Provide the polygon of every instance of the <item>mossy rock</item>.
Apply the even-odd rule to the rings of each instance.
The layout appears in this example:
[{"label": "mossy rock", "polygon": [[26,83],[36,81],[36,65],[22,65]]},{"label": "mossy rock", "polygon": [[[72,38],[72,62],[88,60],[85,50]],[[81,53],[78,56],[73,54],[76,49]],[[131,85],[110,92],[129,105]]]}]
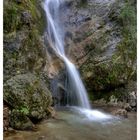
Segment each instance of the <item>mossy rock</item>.
[{"label": "mossy rock", "polygon": [[42,37],[43,31],[44,33],[45,24],[43,10],[41,7],[41,1],[32,0],[24,0],[20,1],[14,0],[13,1],[9,0],[5,0],[4,3],[4,81],[5,81],[18,74],[23,74],[29,72],[33,72],[37,73],[42,72],[46,64],[46,52],[44,43]]},{"label": "mossy rock", "polygon": [[108,90],[112,90],[113,89],[124,85],[128,83],[134,76],[135,78],[135,71],[136,69],[132,66],[126,65],[121,58],[122,57],[117,58],[115,57],[108,61],[103,61],[96,64],[92,63],[87,63],[87,64],[82,66],[81,68],[81,72],[85,81],[87,88],[94,91]]},{"label": "mossy rock", "polygon": [[10,32],[22,30],[24,28],[26,28],[30,29],[34,27],[38,28],[40,32],[40,34],[43,30],[44,24],[45,22],[43,16],[44,18],[43,10],[41,10],[41,5],[40,1],[32,0],[33,1],[29,0],[19,2],[15,0],[11,1],[12,0],[5,0],[4,3],[4,33],[8,33]]},{"label": "mossy rock", "polygon": [[11,111],[10,118],[10,126],[15,129],[20,130],[32,130],[34,127],[34,125],[28,117],[22,112],[18,110],[15,110],[15,109]]},{"label": "mossy rock", "polygon": [[45,66],[47,61],[45,47],[44,43],[39,34],[37,29],[35,29],[30,31],[26,30],[24,31],[20,31],[17,33],[12,33],[8,35],[4,35],[4,81],[5,81],[15,75],[20,74],[26,73],[30,71],[30,72],[34,72],[39,73],[43,70]]},{"label": "mossy rock", "polygon": [[35,75],[28,73],[29,74],[18,75],[10,79],[5,82],[4,87],[4,99],[12,108],[17,109],[24,113],[27,113],[28,116],[33,119],[39,120],[46,117],[47,113],[48,115],[47,109],[52,103],[51,93],[49,91],[46,87],[44,83],[40,80]]}]

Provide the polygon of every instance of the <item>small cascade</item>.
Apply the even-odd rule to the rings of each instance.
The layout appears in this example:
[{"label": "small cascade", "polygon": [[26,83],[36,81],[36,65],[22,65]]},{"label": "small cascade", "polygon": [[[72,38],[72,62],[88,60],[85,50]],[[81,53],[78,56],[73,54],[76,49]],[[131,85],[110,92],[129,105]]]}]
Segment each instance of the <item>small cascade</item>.
[{"label": "small cascade", "polygon": [[[60,14],[59,16],[60,5],[61,5],[63,1],[61,0],[45,0],[44,3],[44,9],[46,13],[46,16],[48,24],[47,30],[48,38],[49,42],[51,46],[54,50],[57,55],[64,61],[68,75],[69,83],[68,82],[69,90],[72,92],[67,92],[70,94],[68,95],[67,96],[67,104],[71,106],[75,106],[75,105],[83,108],[90,109],[90,106],[86,90],[78,72],[75,66],[67,57],[65,53],[64,42],[64,36],[65,38],[64,32],[62,28],[62,24],[59,19]],[[68,98],[71,97],[71,99]],[[71,100],[70,102],[68,101]]]}]

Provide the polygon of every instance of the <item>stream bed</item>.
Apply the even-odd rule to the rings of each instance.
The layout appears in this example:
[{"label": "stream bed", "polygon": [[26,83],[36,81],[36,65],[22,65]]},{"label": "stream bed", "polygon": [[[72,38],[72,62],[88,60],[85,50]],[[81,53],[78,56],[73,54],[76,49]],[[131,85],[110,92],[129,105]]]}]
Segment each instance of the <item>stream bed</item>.
[{"label": "stream bed", "polygon": [[61,108],[57,109],[56,119],[51,119],[45,120],[39,124],[37,125],[37,129],[34,133],[34,131],[17,131],[13,133],[8,132],[4,134],[4,140],[136,140],[136,113],[132,113],[128,118],[121,118],[110,115],[105,114],[97,110],[93,110],[93,112],[88,114],[83,114],[86,112],[84,111],[73,108],[68,108],[70,107],[66,108]]}]

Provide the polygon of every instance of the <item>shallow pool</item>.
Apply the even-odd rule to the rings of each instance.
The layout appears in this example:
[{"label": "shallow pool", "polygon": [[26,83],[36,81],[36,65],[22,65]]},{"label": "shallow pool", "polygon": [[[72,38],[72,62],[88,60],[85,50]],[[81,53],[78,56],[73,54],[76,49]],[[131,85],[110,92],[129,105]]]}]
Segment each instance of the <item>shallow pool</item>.
[{"label": "shallow pool", "polygon": [[9,134],[4,137],[4,140],[136,140],[136,114],[132,117],[125,119],[127,118],[119,118],[96,110],[88,111],[90,110],[85,110],[73,107],[69,107],[65,108],[59,108],[57,111],[56,119],[52,119],[46,120],[37,125],[38,130],[36,132],[28,131],[18,131],[14,134]]}]

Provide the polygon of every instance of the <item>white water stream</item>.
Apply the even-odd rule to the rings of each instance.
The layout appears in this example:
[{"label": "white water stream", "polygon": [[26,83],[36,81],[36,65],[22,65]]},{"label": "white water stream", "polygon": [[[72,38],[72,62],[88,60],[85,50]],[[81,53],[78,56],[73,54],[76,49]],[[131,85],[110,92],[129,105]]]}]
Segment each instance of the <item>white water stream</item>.
[{"label": "white water stream", "polygon": [[[78,111],[82,112],[81,113],[86,115],[90,120],[91,117],[91,119],[99,117],[101,119],[107,119],[112,117],[108,116],[107,116],[103,113],[91,110],[86,90],[81,79],[80,78],[79,72],[77,70],[75,66],[67,57],[65,53],[64,42],[64,36],[65,38],[64,32],[62,29],[62,24],[60,20],[59,21],[60,11],[59,13],[60,7],[63,1],[61,0],[44,0],[44,9],[46,13],[47,22],[48,26],[47,29],[48,39],[50,44],[55,51],[58,56],[63,60],[66,66],[68,72],[69,80],[70,80],[69,82],[72,92],[70,93],[75,95],[73,97],[77,96],[76,97],[76,105],[78,106]],[[71,104],[71,106],[74,106],[75,104]],[[75,108],[76,107],[72,108],[75,109]],[[77,111],[77,106],[76,109]],[[75,100],[74,98],[73,100]]]},{"label": "white water stream", "polygon": [[70,80],[71,83],[73,88],[74,93],[72,94],[76,94],[78,100],[77,101],[78,106],[81,106],[79,107],[90,109],[90,105],[88,99],[87,93],[79,74],[76,68],[72,62],[68,59],[65,53],[64,42],[64,33],[61,29],[61,24],[59,20],[59,8],[61,4],[62,1],[60,0],[45,0],[44,7],[46,13],[48,25],[47,29],[48,31],[49,43],[50,41],[52,46],[55,51],[64,62],[66,66]]}]

